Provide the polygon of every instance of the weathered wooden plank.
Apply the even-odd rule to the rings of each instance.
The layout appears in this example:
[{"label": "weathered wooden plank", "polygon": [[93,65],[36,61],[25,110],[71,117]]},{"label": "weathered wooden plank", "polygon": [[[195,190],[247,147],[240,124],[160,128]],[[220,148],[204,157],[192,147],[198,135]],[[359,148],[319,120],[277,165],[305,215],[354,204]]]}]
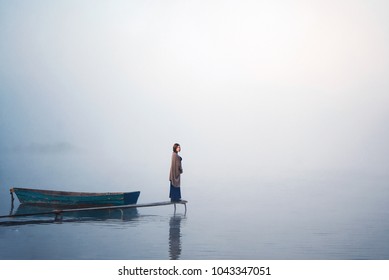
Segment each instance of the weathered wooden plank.
[{"label": "weathered wooden plank", "polygon": [[139,204],[123,205],[115,206],[93,207],[74,209],[67,209],[55,210],[63,213],[79,211],[88,211],[95,210],[114,209],[120,209],[135,208],[148,207],[163,206],[175,204],[185,204],[188,202],[184,200],[181,201],[177,202],[172,202],[168,201],[162,202],[149,203]]},{"label": "weathered wooden plank", "polygon": [[21,217],[41,215],[47,215],[52,214],[57,216],[62,214],[63,213],[67,213],[85,211],[101,210],[122,209],[134,208],[151,207],[171,205],[174,204],[175,207],[177,203],[178,204],[183,204],[185,207],[185,213],[186,211],[186,203],[188,203],[188,201],[184,200],[180,200],[182,201],[174,202],[168,201],[151,203],[137,204],[124,205],[114,206],[92,207],[84,208],[62,209],[56,209],[51,211],[47,211],[36,213],[16,214],[10,215],[0,216],[0,218],[6,218]]}]

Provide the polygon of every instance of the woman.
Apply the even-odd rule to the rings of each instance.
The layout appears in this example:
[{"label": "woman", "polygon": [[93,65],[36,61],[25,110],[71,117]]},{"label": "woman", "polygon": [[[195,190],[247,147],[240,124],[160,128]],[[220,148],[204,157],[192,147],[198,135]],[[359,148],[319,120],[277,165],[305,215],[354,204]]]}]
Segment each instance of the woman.
[{"label": "woman", "polygon": [[170,196],[169,196],[172,202],[177,202],[181,200],[180,180],[180,176],[183,172],[182,165],[181,160],[182,162],[182,158],[177,154],[181,151],[181,148],[179,144],[175,143],[173,147],[173,151],[171,163],[170,174],[169,178],[170,182]]}]

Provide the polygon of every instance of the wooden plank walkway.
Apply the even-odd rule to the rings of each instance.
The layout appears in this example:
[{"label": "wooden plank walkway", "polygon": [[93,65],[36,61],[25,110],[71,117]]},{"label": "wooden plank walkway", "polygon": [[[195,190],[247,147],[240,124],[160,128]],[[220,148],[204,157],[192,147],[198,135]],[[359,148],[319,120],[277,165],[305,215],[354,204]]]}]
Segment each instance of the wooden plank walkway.
[{"label": "wooden plank walkway", "polygon": [[55,215],[55,219],[60,219],[63,213],[67,213],[87,211],[103,210],[120,209],[138,208],[147,207],[151,207],[171,205],[173,204],[176,212],[176,204],[183,204],[185,207],[185,215],[187,211],[186,204],[189,202],[185,200],[182,200],[178,202],[173,202],[169,201],[150,203],[137,204],[125,205],[114,206],[92,207],[85,208],[63,209],[57,209],[49,211],[42,212],[36,213],[16,214],[0,216],[0,218],[4,218],[25,217],[30,216],[47,215],[51,214]]}]

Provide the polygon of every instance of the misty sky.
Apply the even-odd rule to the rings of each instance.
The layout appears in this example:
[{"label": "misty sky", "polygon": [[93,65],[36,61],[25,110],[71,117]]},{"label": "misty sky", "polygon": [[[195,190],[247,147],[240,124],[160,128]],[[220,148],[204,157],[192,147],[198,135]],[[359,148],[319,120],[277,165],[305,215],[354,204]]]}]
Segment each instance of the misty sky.
[{"label": "misty sky", "polygon": [[388,1],[302,1],[22,1],[1,0],[0,8],[0,174],[7,182],[23,184],[69,184],[87,186],[91,176],[99,184],[133,185],[167,184],[171,150],[174,141],[181,143],[186,183],[204,177],[244,179],[280,171],[333,169],[356,170],[386,174],[389,166],[389,78],[389,34]]}]

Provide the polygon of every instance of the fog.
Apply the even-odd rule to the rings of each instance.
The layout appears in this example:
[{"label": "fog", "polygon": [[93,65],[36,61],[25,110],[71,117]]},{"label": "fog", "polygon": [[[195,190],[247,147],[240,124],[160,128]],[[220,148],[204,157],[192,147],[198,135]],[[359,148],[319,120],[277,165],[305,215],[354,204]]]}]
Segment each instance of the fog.
[{"label": "fog", "polygon": [[167,193],[168,176],[172,144],[181,143],[184,170],[183,185],[210,189],[226,182],[241,184],[284,176],[333,172],[374,176],[386,176],[389,165],[389,110],[389,55],[388,1],[278,1],[0,1],[0,172],[2,189],[7,189],[12,185],[30,187],[115,190],[136,187],[147,195]]}]

